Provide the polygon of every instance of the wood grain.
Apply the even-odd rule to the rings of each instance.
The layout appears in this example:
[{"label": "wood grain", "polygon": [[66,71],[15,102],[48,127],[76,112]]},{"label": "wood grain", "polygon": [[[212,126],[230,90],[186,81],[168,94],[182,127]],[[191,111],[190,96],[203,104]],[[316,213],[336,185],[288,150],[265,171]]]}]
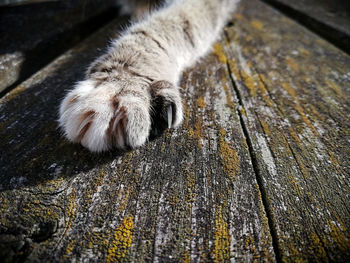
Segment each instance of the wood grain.
[{"label": "wood grain", "polygon": [[96,55],[95,49],[105,45],[116,27],[116,22],[62,56],[16,89],[1,101],[0,113],[1,119],[0,135],[1,161],[1,234],[2,256],[9,260],[46,261],[85,261],[190,262],[207,261],[222,262],[232,259],[243,262],[256,260],[275,261],[272,240],[258,185],[237,111],[239,105],[233,92],[226,65],[221,63],[214,53],[192,69],[186,72],[182,83],[184,103],[186,111],[184,124],[180,129],[168,131],[145,146],[130,152],[112,152],[101,155],[90,154],[79,145],[73,145],[64,140],[57,128],[57,107],[66,90],[70,88],[73,82],[82,77],[82,71]]},{"label": "wood grain", "polygon": [[253,157],[269,217],[273,222],[272,232],[278,243],[279,256],[280,261],[307,261],[326,262],[331,261],[344,262],[350,258],[349,175],[349,142],[350,86],[349,82],[350,64],[349,56],[338,50],[305,29],[258,1],[245,1],[236,17],[235,25],[226,31],[229,40],[224,48],[243,112],[241,114],[252,151]]},{"label": "wood grain", "polygon": [[293,1],[283,0],[261,0],[271,5],[293,19],[297,20],[301,24],[315,32],[343,50],[350,54],[350,2],[339,0],[297,0]]},{"label": "wood grain", "polygon": [[59,56],[65,51],[77,44],[93,32],[112,20],[118,13],[118,9],[114,7],[116,2],[112,0],[86,0],[82,1],[24,1],[27,3],[15,3],[12,1],[1,1],[0,6],[0,33],[1,37],[0,44],[0,96],[3,96],[7,91],[11,90]]},{"label": "wood grain", "polygon": [[350,257],[349,210],[350,124],[350,60],[349,56],[260,1],[241,1],[238,11],[222,35],[222,40],[213,46],[213,52],[185,72],[181,84],[186,117],[181,128],[169,131],[136,150],[125,152],[112,151],[104,154],[92,154],[80,146],[67,142],[58,130],[56,121],[59,102],[76,81],[82,79],[85,68],[103,49],[111,37],[117,37],[121,21],[115,21],[61,56],[15,89],[0,101],[0,260],[10,262],[24,261],[29,262],[228,262],[346,262]]}]

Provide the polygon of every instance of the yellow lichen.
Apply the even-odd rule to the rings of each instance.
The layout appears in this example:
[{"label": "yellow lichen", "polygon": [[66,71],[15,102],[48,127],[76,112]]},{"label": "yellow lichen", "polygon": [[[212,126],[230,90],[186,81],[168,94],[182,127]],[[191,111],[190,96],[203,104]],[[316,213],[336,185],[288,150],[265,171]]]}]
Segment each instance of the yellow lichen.
[{"label": "yellow lichen", "polygon": [[[38,185],[39,188],[43,190],[41,191],[48,192],[54,192],[61,188],[62,186],[66,181],[61,177],[58,178],[49,180],[48,180],[39,184]],[[40,160],[36,158],[33,158],[32,161],[31,165],[37,165],[38,162],[40,162]]]},{"label": "yellow lichen", "polygon": [[[293,260],[290,261],[297,263],[306,263],[308,262],[294,245],[293,243],[289,243],[288,245],[287,243],[288,255],[289,253],[288,258]],[[288,262],[287,259],[286,255],[283,255],[282,260],[282,262]]]},{"label": "yellow lichen", "polygon": [[268,136],[272,135],[271,134],[271,133],[267,124],[263,119],[259,119],[261,125],[263,129],[265,134]]},{"label": "yellow lichen", "polygon": [[197,105],[202,109],[204,109],[206,105],[205,101],[204,101],[203,97],[200,96],[197,100]]},{"label": "yellow lichen", "polygon": [[240,74],[242,77],[246,88],[248,88],[252,97],[256,97],[257,93],[257,90],[255,82],[253,78],[244,71],[242,70],[241,69]]},{"label": "yellow lichen", "polygon": [[338,161],[336,156],[332,151],[328,150],[329,158],[329,159],[333,165],[337,167],[338,165],[339,167],[339,161]]},{"label": "yellow lichen", "polygon": [[302,195],[302,191],[298,184],[295,176],[293,175],[287,174],[287,176],[286,177],[293,187],[293,189],[295,193],[298,197],[301,197]]},{"label": "yellow lichen", "polygon": [[173,206],[177,205],[180,201],[178,194],[175,192],[171,192],[171,194],[170,192],[168,196],[167,194],[166,200],[169,205]]},{"label": "yellow lichen", "polygon": [[236,19],[242,19],[243,17],[244,16],[240,13],[236,13],[235,16]]},{"label": "yellow lichen", "polygon": [[244,39],[246,42],[249,42],[253,40],[253,37],[250,35],[246,35]]},{"label": "yellow lichen", "polygon": [[289,153],[290,154],[292,154],[291,149],[290,151],[291,147],[287,139],[287,138],[284,133],[279,133],[278,137],[276,138],[279,138],[282,142],[284,145],[286,149]]},{"label": "yellow lichen", "polygon": [[223,46],[219,43],[215,43],[213,46],[213,52],[217,57],[220,62],[225,64],[227,63],[227,59],[226,55],[223,50]]},{"label": "yellow lichen", "polygon": [[65,253],[65,255],[67,255],[73,250],[75,242],[75,240],[71,240],[67,246]]},{"label": "yellow lichen", "polygon": [[193,128],[191,127],[190,126],[187,132],[188,136],[191,138],[193,138],[195,134]]},{"label": "yellow lichen", "polygon": [[317,234],[313,233],[311,233],[310,236],[311,241],[311,245],[308,247],[310,255],[311,254],[317,255],[316,256],[320,262],[328,262],[327,254],[324,248],[324,245],[322,244],[326,244],[326,242],[323,238],[322,241],[319,236]]},{"label": "yellow lichen", "polygon": [[261,95],[267,106],[271,107],[272,105],[273,107],[273,103],[269,96],[269,95],[264,83],[262,81],[258,81],[258,87],[261,93]]},{"label": "yellow lichen", "polygon": [[[252,68],[253,65],[251,61],[247,61],[246,64],[247,69],[248,68]],[[249,51],[248,50],[248,52],[249,52]]]},{"label": "yellow lichen", "polygon": [[68,209],[67,214],[69,219],[68,220],[67,226],[65,231],[64,234],[67,234],[68,230],[71,228],[73,220],[75,217],[75,213],[76,205],[75,201],[76,197],[76,189],[73,189],[72,193],[70,193],[68,197],[69,199]]},{"label": "yellow lichen", "polygon": [[118,208],[118,212],[121,213],[125,210],[129,202],[129,200],[131,193],[135,191],[135,186],[138,180],[140,175],[137,171],[133,171],[133,167],[132,160],[134,156],[135,152],[130,152],[125,155],[125,156],[121,165],[120,166],[119,173],[123,173],[126,172],[126,174],[132,174],[134,180],[130,181],[131,182],[125,186],[127,187],[121,187],[118,192],[117,199],[117,203],[119,204]]},{"label": "yellow lichen", "polygon": [[258,201],[259,207],[258,211],[262,226],[261,229],[261,241],[260,241],[263,245],[261,246],[264,257],[267,261],[268,262],[272,262],[273,260],[272,261],[273,256],[268,249],[272,242],[272,239],[269,230],[269,226],[268,219],[266,215],[265,210],[262,199],[262,195],[258,184],[254,184],[258,194],[259,203]]},{"label": "yellow lichen", "polygon": [[325,115],[320,114],[316,107],[314,105],[310,104],[308,104],[310,110],[310,114],[311,114],[317,118],[317,119],[323,121],[321,122],[325,121],[326,117],[325,119]]},{"label": "yellow lichen", "polygon": [[298,145],[301,145],[302,143],[297,134],[290,126],[289,128],[289,132],[292,137]]},{"label": "yellow lichen", "polygon": [[191,258],[189,253],[187,250],[184,254],[183,259],[183,263],[190,263],[191,262]]},{"label": "yellow lichen", "polygon": [[332,81],[328,80],[325,80],[326,83],[328,87],[330,87],[338,96],[342,97],[343,95],[343,93],[341,89],[337,84]]},{"label": "yellow lichen", "polygon": [[195,174],[191,171],[188,169],[187,168],[184,172],[186,177],[186,188],[187,192],[185,201],[186,201],[187,204],[194,202],[194,199],[196,195],[194,188],[195,188]]},{"label": "yellow lichen", "polygon": [[164,153],[166,149],[166,144],[164,140],[161,145],[161,152]]},{"label": "yellow lichen", "polygon": [[281,83],[282,88],[287,91],[290,96],[295,100],[297,100],[296,93],[295,89],[294,89],[287,83]]},{"label": "yellow lichen", "polygon": [[83,198],[85,201],[85,205],[86,207],[90,206],[93,200],[93,198],[94,194],[98,191],[98,187],[99,187],[103,184],[106,173],[102,168],[96,178],[95,176],[93,181],[89,186],[84,193],[84,197]]},{"label": "yellow lichen", "polygon": [[124,258],[127,254],[131,245],[133,237],[133,231],[134,227],[133,216],[128,216],[123,219],[123,220],[119,226],[115,229],[112,242],[110,244],[106,261],[107,263],[120,261],[120,259]]},{"label": "yellow lichen", "polygon": [[246,113],[245,109],[242,107],[241,106],[240,110],[242,114],[242,115],[246,117],[247,116]]},{"label": "yellow lichen", "polygon": [[230,59],[229,58],[228,63],[230,69],[237,81],[240,81],[241,79],[237,65],[237,64],[234,59]]},{"label": "yellow lichen", "polygon": [[288,57],[285,59],[286,63],[289,67],[290,68],[296,72],[300,71],[299,70],[299,67],[293,59],[289,57]]},{"label": "yellow lichen", "polygon": [[124,189],[120,190],[120,191],[118,195],[118,200],[120,197],[119,203],[118,212],[121,212],[120,213],[124,211],[125,210],[128,203],[129,199],[131,192],[130,194],[130,189]]},{"label": "yellow lichen", "polygon": [[293,99],[296,104],[295,107],[296,110],[299,114],[303,122],[310,128],[313,133],[317,136],[319,135],[317,131],[314,127],[311,122],[306,115],[303,108],[301,106],[298,97],[296,96],[296,92],[290,85],[286,83],[282,83],[281,85],[283,89],[287,91],[288,93]]},{"label": "yellow lichen", "polygon": [[231,239],[229,233],[229,227],[222,214],[222,210],[221,206],[219,206],[216,212],[215,223],[214,244],[214,248],[212,254],[213,260],[215,263],[220,262],[225,262],[229,261],[230,257],[230,245]]},{"label": "yellow lichen", "polygon": [[260,73],[259,74],[258,73],[259,77],[261,80],[262,81],[265,83],[266,82],[266,78],[264,74]]},{"label": "yellow lichen", "polygon": [[[252,97],[256,97],[258,93],[259,91],[259,93],[264,101],[265,101],[266,105],[270,107],[274,104],[270,97],[267,89],[264,83],[266,79],[264,75],[260,74],[257,74],[254,79],[254,77],[242,70],[241,69],[240,74],[242,77],[245,87],[249,90],[250,94]],[[246,67],[251,67],[251,63],[249,61],[246,65]],[[258,80],[256,82],[255,78],[256,79]]]},{"label": "yellow lichen", "polygon": [[222,86],[226,95],[226,101],[228,106],[233,110],[234,110],[234,103],[232,101],[232,97],[227,86],[226,85],[225,77],[223,75],[222,77]]},{"label": "yellow lichen", "polygon": [[11,100],[16,97],[24,91],[26,90],[26,87],[21,85],[17,87],[13,90],[9,92],[4,101],[7,102]]},{"label": "yellow lichen", "polygon": [[302,56],[306,57],[310,56],[310,55],[309,51],[308,51],[305,49],[301,47],[298,47],[298,50]]},{"label": "yellow lichen", "polygon": [[255,29],[262,30],[263,26],[263,23],[261,21],[257,20],[253,20],[252,19],[251,24]]},{"label": "yellow lichen", "polygon": [[183,105],[184,109],[184,122],[183,126],[185,130],[188,126],[190,118],[190,109],[187,105],[187,104],[184,103]]},{"label": "yellow lichen", "polygon": [[202,132],[203,122],[202,124],[202,119],[199,115],[195,124],[195,125],[194,129],[195,128],[194,132],[195,136],[197,139],[198,144],[201,149],[203,145],[202,144],[202,139],[204,136]]},{"label": "yellow lichen", "polygon": [[254,238],[252,236],[248,235],[244,237],[245,241],[244,244],[244,248],[245,250],[249,250],[254,256],[255,257],[259,257],[258,251],[257,250],[255,246]]},{"label": "yellow lichen", "polygon": [[305,167],[299,155],[296,155],[295,158],[296,161],[300,169],[300,170],[305,177],[305,178],[309,178],[310,172],[309,173],[310,169]]},{"label": "yellow lichen", "polygon": [[301,117],[302,121],[311,129],[313,133],[317,136],[319,135],[317,131],[312,124],[305,114],[303,108],[298,104],[294,106],[296,107],[295,108]]},{"label": "yellow lichen", "polygon": [[[328,220],[328,225],[330,229],[331,233],[331,236],[336,245],[338,246],[340,250],[346,252],[350,251],[350,235],[345,233],[348,233],[346,229],[341,229],[341,223],[340,226],[338,226],[333,222],[330,220]],[[344,234],[343,232],[344,230]]]},{"label": "yellow lichen", "polygon": [[239,157],[237,153],[225,139],[226,133],[225,129],[221,128],[220,130],[219,139],[219,149],[221,156],[222,163],[224,170],[224,171],[229,178],[233,181],[237,178],[239,170],[240,161]]}]

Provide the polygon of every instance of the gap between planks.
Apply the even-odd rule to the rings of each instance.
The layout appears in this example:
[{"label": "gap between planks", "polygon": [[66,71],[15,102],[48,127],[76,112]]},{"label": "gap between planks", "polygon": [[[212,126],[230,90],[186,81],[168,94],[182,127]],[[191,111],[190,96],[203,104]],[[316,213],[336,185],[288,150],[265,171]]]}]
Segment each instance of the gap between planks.
[{"label": "gap between planks", "polygon": [[[279,245],[276,224],[273,214],[270,207],[268,198],[266,190],[264,186],[262,176],[258,164],[253,146],[246,123],[244,121],[241,110],[237,110],[241,127],[243,132],[244,137],[247,142],[248,150],[258,187],[261,194],[263,206],[268,220],[269,229],[272,239],[272,243],[275,255],[276,262],[279,263],[283,262],[281,254],[281,249]],[[242,100],[242,97],[232,76],[233,75],[228,61],[226,61],[226,65],[229,77],[232,84],[232,87],[235,92],[237,101],[240,107],[244,108],[244,104]],[[224,37],[227,42],[231,42],[231,40],[224,29]]]},{"label": "gap between planks", "polygon": [[[328,23],[322,19],[318,19],[309,14],[308,14],[307,10],[305,13],[297,8],[293,7],[293,5],[289,5],[277,0],[260,0],[264,3],[277,10],[306,28],[320,37],[324,39],[341,50],[350,55],[350,45],[349,47],[350,40],[350,36],[344,31],[338,27]],[[322,3],[319,4],[322,5]]]}]

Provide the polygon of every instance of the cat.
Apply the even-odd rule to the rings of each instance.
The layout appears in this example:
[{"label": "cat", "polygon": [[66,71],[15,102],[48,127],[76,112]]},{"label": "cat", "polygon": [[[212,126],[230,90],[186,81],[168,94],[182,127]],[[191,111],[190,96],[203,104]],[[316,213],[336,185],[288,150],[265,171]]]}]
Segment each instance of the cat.
[{"label": "cat", "polygon": [[168,128],[177,128],[183,120],[183,107],[178,84],[183,70],[193,64],[208,52],[235,8],[239,0],[120,0],[126,13],[131,11],[136,22],[123,32],[119,38],[113,40],[106,53],[94,61],[88,69],[85,80],[80,81],[66,96],[61,103],[59,113],[59,124],[67,138],[73,142],[78,142],[93,152],[101,152],[115,147],[120,149],[140,147],[149,139],[151,133],[159,133]]}]

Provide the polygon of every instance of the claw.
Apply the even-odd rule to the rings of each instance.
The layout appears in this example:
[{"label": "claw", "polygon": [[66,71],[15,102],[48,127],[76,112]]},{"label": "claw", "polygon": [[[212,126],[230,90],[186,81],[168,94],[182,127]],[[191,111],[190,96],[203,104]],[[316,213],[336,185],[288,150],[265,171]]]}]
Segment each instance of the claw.
[{"label": "claw", "polygon": [[87,112],[84,117],[85,117],[83,121],[80,124],[80,125],[78,129],[79,133],[81,133],[86,125],[91,122],[91,121],[94,117],[94,112]]},{"label": "claw", "polygon": [[172,124],[172,114],[173,116],[172,112],[172,108],[171,104],[168,108],[167,113],[167,115],[168,119],[167,117],[168,121],[168,128],[171,128]]},{"label": "claw", "polygon": [[123,129],[120,124],[118,127],[117,125],[117,132],[116,130],[117,137],[116,135],[117,142],[120,148],[124,148],[125,146],[124,134]]},{"label": "claw", "polygon": [[115,117],[114,124],[113,122],[113,127],[112,131],[115,131],[117,126],[119,122],[124,116],[124,112],[122,111],[118,111],[117,115]]}]

